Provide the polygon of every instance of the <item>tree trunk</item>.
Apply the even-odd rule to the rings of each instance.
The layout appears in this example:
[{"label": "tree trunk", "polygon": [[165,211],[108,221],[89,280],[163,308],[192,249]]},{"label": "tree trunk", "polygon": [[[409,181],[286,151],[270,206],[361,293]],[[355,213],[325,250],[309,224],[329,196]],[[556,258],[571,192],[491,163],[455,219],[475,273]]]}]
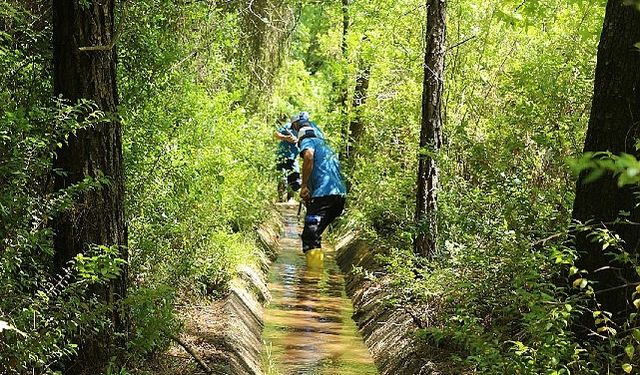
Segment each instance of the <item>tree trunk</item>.
[{"label": "tree trunk", "polygon": [[342,116],[341,129],[344,139],[344,146],[341,152],[341,159],[348,157],[349,141],[348,97],[348,87],[349,83],[348,74],[348,47],[347,38],[350,25],[349,6],[351,0],[342,0],[342,8],[343,24],[341,44],[343,75],[340,85],[340,94],[338,104]]},{"label": "tree trunk", "polygon": [[[638,155],[635,145],[639,135],[638,122],[640,118],[640,54],[634,45],[640,41],[640,13],[631,6],[625,6],[623,0],[610,0],[608,3],[598,52],[593,99],[589,124],[586,136],[584,151],[609,151],[615,154],[626,153]],[[573,218],[582,222],[592,220],[596,225],[614,221],[621,211],[631,212],[630,221],[640,222],[640,211],[636,206],[638,201],[635,194],[639,189],[618,187],[615,176],[607,175],[592,183],[583,183],[588,172],[583,172],[578,179],[573,212]],[[578,233],[576,240],[576,244],[579,255],[577,266],[588,271],[587,277],[591,280],[597,281],[596,290],[616,288],[638,279],[636,273],[626,264],[621,272],[610,268],[594,272],[605,266],[621,267],[620,263],[615,265],[599,244],[591,242],[586,233]],[[614,313],[614,320],[619,322],[632,310],[628,300],[631,295],[630,288],[623,287],[604,293],[596,293],[602,309]],[[608,229],[614,230],[625,242],[625,249],[633,254],[637,251],[640,238],[640,231],[636,225],[607,225]]]},{"label": "tree trunk", "polygon": [[[120,258],[127,259],[127,238],[124,215],[124,194],[121,125],[117,116],[116,52],[112,49],[102,51],[80,52],[79,47],[108,46],[114,36],[114,0],[90,1],[85,5],[81,5],[78,0],[53,0],[54,57],[54,89],[56,94],[73,103],[86,99],[93,101],[99,109],[107,114],[109,121],[78,132],[57,152],[54,162],[54,168],[65,171],[64,175],[56,174],[55,188],[63,189],[87,178],[107,177],[109,183],[100,188],[87,191],[75,198],[73,206],[55,219],[55,262],[58,270],[79,253],[86,252],[89,245],[94,244],[119,247]],[[112,332],[102,332],[81,342],[79,348],[80,365],[75,365],[65,373],[76,373],[93,366],[99,366],[108,361],[113,340]],[[125,268],[120,277],[105,286],[95,287],[91,292],[104,302],[111,304],[125,297],[127,276]],[[125,319],[115,311],[109,318],[115,330],[122,330],[125,325]]]},{"label": "tree trunk", "polygon": [[442,145],[442,126],[441,101],[443,89],[444,67],[446,48],[446,0],[427,0],[426,51],[425,56],[422,106],[422,121],[420,141],[416,218],[418,229],[415,245],[415,253],[426,257],[434,255],[436,248],[437,224],[437,206],[438,172],[435,157]]},{"label": "tree trunk", "polygon": [[371,66],[367,65],[364,69],[361,70],[356,79],[356,87],[353,94],[353,117],[349,124],[349,131],[350,137],[349,142],[353,150],[349,150],[348,154],[349,158],[354,151],[358,142],[364,131],[364,125],[362,121],[361,111],[360,107],[366,103],[369,90],[369,77],[371,74]]},{"label": "tree trunk", "polygon": [[358,143],[364,131],[364,124],[362,120],[360,107],[365,104],[367,99],[370,79],[370,72],[371,68],[368,64],[360,71],[356,81],[352,105],[353,116],[349,123],[349,135],[346,155],[350,165],[353,165],[353,157],[356,153]]},{"label": "tree trunk", "polygon": [[349,8],[350,0],[342,0],[343,29],[341,44],[341,49],[343,58],[346,58],[348,50],[347,39],[348,32],[350,24]]},{"label": "tree trunk", "polygon": [[[286,43],[294,29],[296,21],[294,5],[286,1],[274,0],[254,0],[250,1],[237,1],[209,2],[214,3],[230,12],[235,11],[242,15],[242,20],[240,26],[243,30],[243,48],[248,50],[241,55],[246,57],[247,61],[239,62],[239,66],[246,66],[252,81],[247,90],[245,99],[251,107],[256,108],[261,98],[269,97],[273,89],[277,70],[281,64],[284,53],[287,49]],[[313,43],[309,50],[317,47]],[[303,7],[299,3],[296,7]]]}]

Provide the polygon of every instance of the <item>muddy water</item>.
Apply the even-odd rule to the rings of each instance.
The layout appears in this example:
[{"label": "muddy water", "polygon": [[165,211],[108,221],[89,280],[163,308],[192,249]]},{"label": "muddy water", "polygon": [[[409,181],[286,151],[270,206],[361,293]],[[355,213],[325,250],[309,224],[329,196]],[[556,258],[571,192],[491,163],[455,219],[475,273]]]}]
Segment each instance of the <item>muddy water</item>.
[{"label": "muddy water", "polygon": [[320,271],[310,271],[305,264],[305,260],[300,248],[299,234],[301,230],[296,213],[296,207],[282,205],[281,210],[285,219],[285,230],[281,239],[282,248],[279,258],[272,266],[269,285],[273,299],[266,312],[264,340],[266,349],[264,354],[265,374],[273,375],[361,375],[378,373],[367,349],[357,331],[354,323],[351,319],[352,309],[351,304],[344,291],[344,280],[334,260],[332,251],[325,247],[326,255],[324,268]]}]

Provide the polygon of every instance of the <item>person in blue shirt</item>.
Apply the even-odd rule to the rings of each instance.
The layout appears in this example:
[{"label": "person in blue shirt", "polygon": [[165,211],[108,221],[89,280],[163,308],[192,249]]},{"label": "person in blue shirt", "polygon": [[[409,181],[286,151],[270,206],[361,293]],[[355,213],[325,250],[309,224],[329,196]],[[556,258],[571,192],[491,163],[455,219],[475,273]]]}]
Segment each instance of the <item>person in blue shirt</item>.
[{"label": "person in blue shirt", "polygon": [[[301,181],[297,157],[299,153],[295,132],[291,127],[291,123],[286,123],[275,132],[274,137],[279,141],[277,156],[277,169],[283,174],[278,186],[279,199],[282,199],[286,189],[287,201],[293,197],[293,193],[299,191],[301,185]],[[285,115],[280,118],[281,123],[287,120],[287,116]]]},{"label": "person in blue shirt", "polygon": [[307,258],[307,264],[312,267],[321,267],[324,256],[321,247],[322,234],[331,223],[343,213],[346,199],[346,187],[341,172],[340,165],[337,155],[326,142],[324,138],[319,137],[317,131],[308,120],[299,119],[292,123],[292,128],[298,132],[298,144],[303,161],[302,176],[302,183],[300,191],[300,198],[306,202],[307,210],[302,237],[302,248]]}]

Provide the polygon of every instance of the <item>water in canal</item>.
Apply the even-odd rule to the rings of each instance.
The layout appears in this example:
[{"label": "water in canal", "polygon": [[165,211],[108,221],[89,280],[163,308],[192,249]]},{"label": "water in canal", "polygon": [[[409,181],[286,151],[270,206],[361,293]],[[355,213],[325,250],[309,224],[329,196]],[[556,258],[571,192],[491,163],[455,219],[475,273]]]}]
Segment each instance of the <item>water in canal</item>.
[{"label": "water in canal", "polygon": [[271,269],[269,284],[273,299],[266,312],[264,337],[266,346],[264,355],[265,371],[266,375],[365,375],[378,373],[368,351],[361,338],[351,317],[352,311],[351,303],[344,291],[344,280],[334,260],[332,251],[325,246],[326,256],[322,271],[307,269],[299,237],[301,230],[296,213],[296,205],[280,205],[285,222],[285,230],[281,238],[281,253]]}]

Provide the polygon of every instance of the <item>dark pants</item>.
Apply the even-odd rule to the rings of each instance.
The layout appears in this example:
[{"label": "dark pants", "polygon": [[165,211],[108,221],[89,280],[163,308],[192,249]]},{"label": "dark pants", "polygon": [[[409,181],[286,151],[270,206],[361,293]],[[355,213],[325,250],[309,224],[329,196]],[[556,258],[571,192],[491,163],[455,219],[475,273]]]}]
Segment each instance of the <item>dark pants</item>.
[{"label": "dark pants", "polygon": [[303,252],[317,248],[321,248],[321,240],[322,234],[330,223],[342,214],[345,204],[345,199],[343,196],[336,195],[314,198],[307,204],[307,213],[305,219],[305,223],[302,235],[303,248]]},{"label": "dark pants", "polygon": [[296,171],[295,164],[295,159],[284,159],[278,164],[277,169],[283,172],[283,175],[286,175],[287,183],[288,187],[295,192],[299,191],[301,186],[301,182],[300,173]]}]

